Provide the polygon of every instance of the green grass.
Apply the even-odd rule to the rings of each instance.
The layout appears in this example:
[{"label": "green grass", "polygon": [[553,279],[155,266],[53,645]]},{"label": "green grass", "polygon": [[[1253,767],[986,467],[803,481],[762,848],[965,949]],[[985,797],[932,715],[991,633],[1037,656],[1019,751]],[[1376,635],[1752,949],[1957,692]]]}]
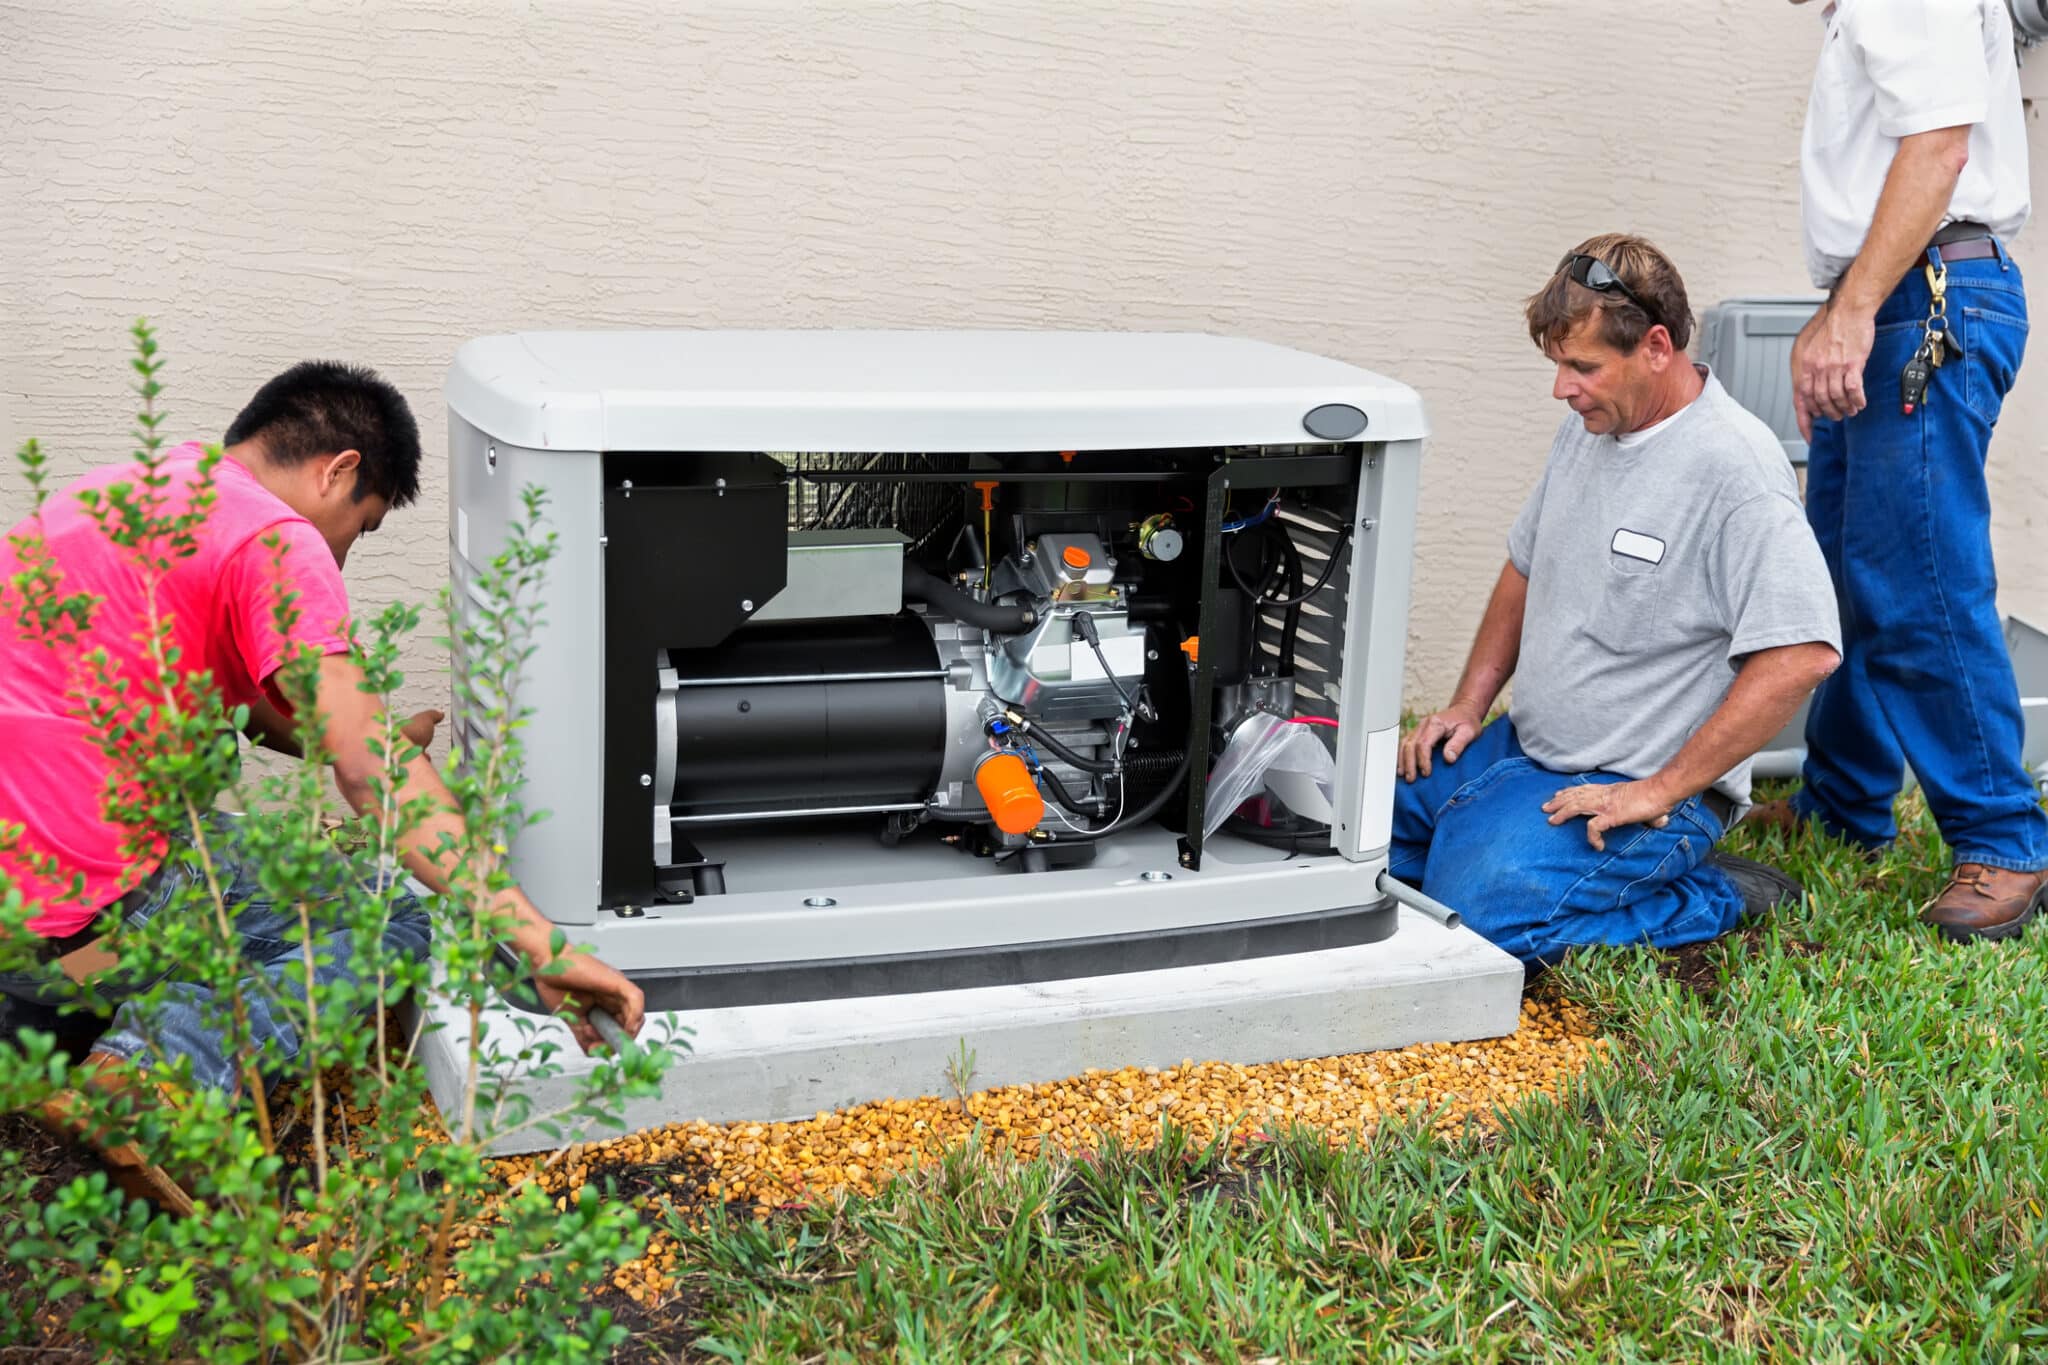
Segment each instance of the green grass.
[{"label": "green grass", "polygon": [[726,1219],[684,1233],[688,1327],[663,1342],[744,1360],[889,1356],[912,1360],[1254,1359],[1585,1360],[2048,1360],[2048,1068],[2048,927],[2007,945],[1945,946],[1914,922],[1916,909],[1941,886],[1946,856],[1916,807],[1906,840],[1877,865],[1807,836],[1788,849],[1737,837],[1730,846],[1775,859],[1809,884],[1811,905],[1707,951],[1713,981],[1684,985],[1646,951],[1606,951],[1569,964],[1546,983],[1593,1007],[1617,1043],[1569,1101],[1518,1107],[1497,1137],[1441,1139],[1409,1127],[1341,1152],[1298,1134],[1244,1153],[1195,1150],[1172,1134],[1153,1152],[1108,1152],[1093,1164],[1003,1163],[964,1153],[871,1199],[760,1224]]}]

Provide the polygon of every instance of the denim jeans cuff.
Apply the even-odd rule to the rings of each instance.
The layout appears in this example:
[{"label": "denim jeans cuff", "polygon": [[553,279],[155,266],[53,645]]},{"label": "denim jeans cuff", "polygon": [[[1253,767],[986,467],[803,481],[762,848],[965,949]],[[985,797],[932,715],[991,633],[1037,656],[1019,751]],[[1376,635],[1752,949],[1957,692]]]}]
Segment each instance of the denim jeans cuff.
[{"label": "denim jeans cuff", "polygon": [[1869,839],[1851,830],[1818,806],[1805,787],[1791,797],[1792,808],[1798,819],[1816,821],[1823,832],[1835,839],[1869,851],[1883,851],[1895,843],[1895,838]]},{"label": "denim jeans cuff", "polygon": [[103,1035],[92,1043],[90,1050],[147,1068],[149,1062],[142,1056],[147,1050],[147,1043],[140,1039],[123,1039],[110,1034]]},{"label": "denim jeans cuff", "polygon": [[1952,850],[1954,864],[1974,863],[1995,869],[2024,873],[2032,873],[2048,870],[2048,866],[2039,858],[2016,858],[2002,857],[1956,848]]}]

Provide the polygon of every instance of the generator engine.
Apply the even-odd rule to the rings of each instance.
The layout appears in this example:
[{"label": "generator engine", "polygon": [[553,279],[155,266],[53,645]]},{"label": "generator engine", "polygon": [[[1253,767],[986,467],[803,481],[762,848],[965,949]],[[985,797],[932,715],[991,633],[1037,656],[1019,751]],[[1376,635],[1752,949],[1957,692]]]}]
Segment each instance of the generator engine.
[{"label": "generator engine", "polygon": [[[1034,871],[1057,861],[1033,834],[1047,822],[1069,836],[1058,861],[1069,861],[1172,786],[1131,771],[1133,727],[1158,720],[1147,669],[1167,659],[1163,674],[1186,674],[1177,640],[1160,650],[1167,612],[1159,603],[1157,631],[1133,616],[1142,577],[1101,530],[1031,530],[994,565],[936,573],[903,556],[900,534],[794,533],[791,560],[823,559],[824,572],[795,574],[794,595],[764,622],[711,649],[661,652],[655,715],[659,761],[653,800],[679,826],[853,815],[882,816],[885,837],[898,840],[926,822],[979,827],[979,838]],[[848,616],[811,615],[844,601],[895,601],[907,610]],[[1137,765],[1157,779],[1160,763]]]}]

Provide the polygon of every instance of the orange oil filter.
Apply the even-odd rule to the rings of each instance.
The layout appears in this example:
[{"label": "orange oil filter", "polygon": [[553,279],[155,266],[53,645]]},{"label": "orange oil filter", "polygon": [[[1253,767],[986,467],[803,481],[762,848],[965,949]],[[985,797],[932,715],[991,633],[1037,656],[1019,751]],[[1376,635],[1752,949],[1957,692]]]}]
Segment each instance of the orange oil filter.
[{"label": "orange oil filter", "polygon": [[997,751],[982,760],[975,770],[976,785],[996,826],[1007,834],[1025,834],[1035,828],[1044,817],[1044,801],[1023,758],[1012,751]]}]

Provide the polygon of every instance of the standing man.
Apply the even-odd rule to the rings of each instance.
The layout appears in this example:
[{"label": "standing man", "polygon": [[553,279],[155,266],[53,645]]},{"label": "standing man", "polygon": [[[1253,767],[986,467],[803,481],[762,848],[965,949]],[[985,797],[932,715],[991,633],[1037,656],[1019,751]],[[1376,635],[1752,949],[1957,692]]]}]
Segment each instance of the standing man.
[{"label": "standing man", "polygon": [[2006,246],[2030,216],[2027,152],[2011,25],[2003,0],[1839,0],[1822,13],[1826,28],[1801,149],[1805,260],[1829,300],[1798,337],[1791,355],[1796,409],[1809,443],[1808,515],[1833,575],[1842,609],[1845,664],[1816,694],[1808,725],[1804,788],[1790,800],[1759,808],[1755,819],[1784,828],[1815,818],[1829,833],[1874,850],[1897,836],[1892,807],[1909,762],[1955,860],[1953,879],[1922,916],[1952,940],[2014,937],[2048,897],[2048,820],[2021,760],[2022,713],[1996,606],[1985,465],[1991,433],[2022,360],[2028,326],[2024,284]]}]

